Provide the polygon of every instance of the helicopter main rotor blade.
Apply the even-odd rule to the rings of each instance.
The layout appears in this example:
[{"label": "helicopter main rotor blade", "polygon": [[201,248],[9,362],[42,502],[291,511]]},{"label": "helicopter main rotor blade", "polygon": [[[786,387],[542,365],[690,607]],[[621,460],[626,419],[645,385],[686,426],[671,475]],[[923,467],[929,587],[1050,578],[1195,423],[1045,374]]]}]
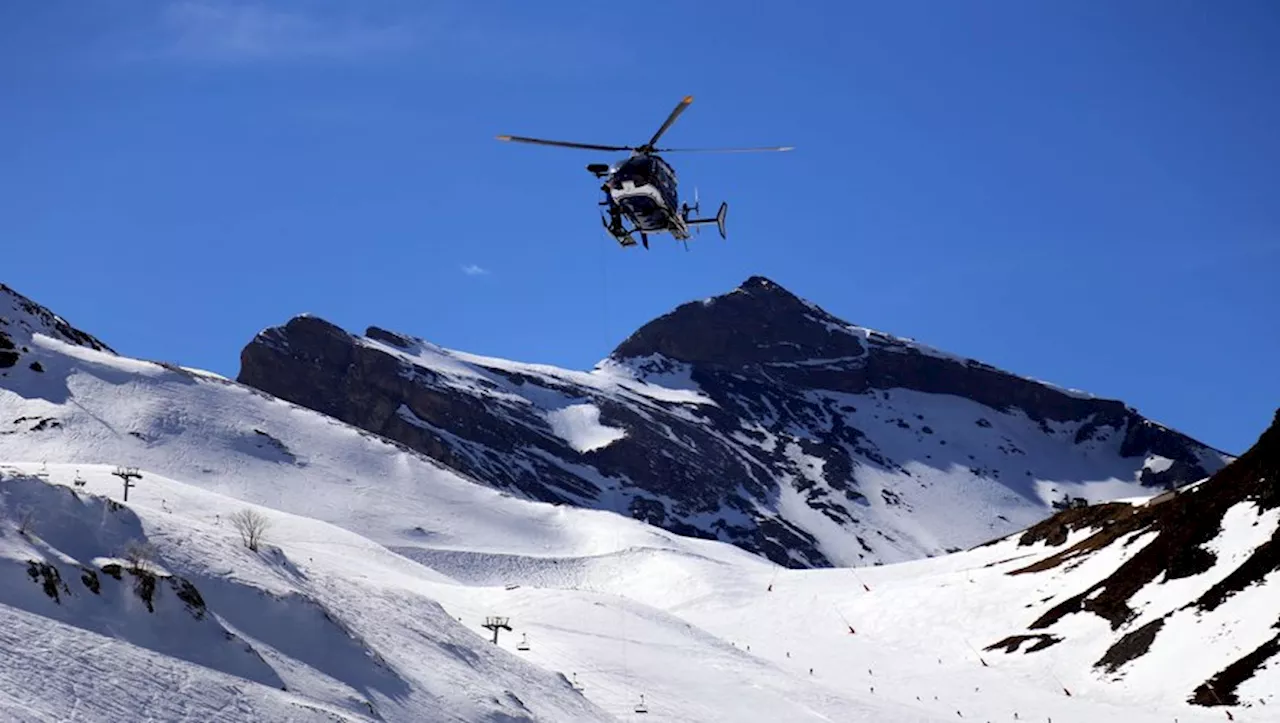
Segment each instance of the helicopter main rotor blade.
[{"label": "helicopter main rotor blade", "polygon": [[689,152],[712,153],[732,153],[755,152],[778,152],[795,150],[793,146],[780,146],[776,147],[734,148],[685,148],[655,149],[654,153]]},{"label": "helicopter main rotor blade", "polygon": [[593,150],[616,151],[633,150],[633,147],[627,146],[615,146],[558,141],[507,135],[498,135],[497,140],[519,142],[544,145],[585,149]]},{"label": "helicopter main rotor blade", "polygon": [[680,101],[670,114],[663,124],[643,148],[652,149],[661,136],[666,132],[678,117],[689,105],[693,99],[692,95],[688,95]]}]

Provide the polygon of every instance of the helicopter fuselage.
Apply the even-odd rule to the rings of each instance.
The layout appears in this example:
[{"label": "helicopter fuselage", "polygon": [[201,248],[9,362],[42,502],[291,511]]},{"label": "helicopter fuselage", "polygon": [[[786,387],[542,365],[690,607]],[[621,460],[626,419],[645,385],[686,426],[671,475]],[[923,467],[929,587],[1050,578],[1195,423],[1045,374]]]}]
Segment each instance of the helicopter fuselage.
[{"label": "helicopter fuselage", "polygon": [[675,172],[667,162],[658,156],[649,154],[636,154],[619,165],[609,176],[605,185],[611,201],[635,224],[637,230],[649,233],[666,231],[678,239],[688,238],[688,230],[680,206]]}]

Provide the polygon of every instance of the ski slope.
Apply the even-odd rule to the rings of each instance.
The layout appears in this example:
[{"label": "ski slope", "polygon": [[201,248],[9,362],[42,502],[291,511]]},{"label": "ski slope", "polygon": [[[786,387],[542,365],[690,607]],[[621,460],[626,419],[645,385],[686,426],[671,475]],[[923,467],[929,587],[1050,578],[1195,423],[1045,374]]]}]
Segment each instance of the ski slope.
[{"label": "ski slope", "polygon": [[[1113,546],[1078,565],[1020,577],[1003,574],[1063,546],[1020,546],[1015,538],[954,555],[872,568],[787,571],[726,543],[681,537],[612,513],[517,499],[462,477],[429,459],[346,425],[215,376],[121,357],[36,334],[22,341],[43,371],[17,366],[0,383],[0,575],[0,613],[5,623],[0,712],[17,720],[62,720],[71,709],[90,720],[134,720],[145,705],[161,719],[473,720],[838,721],[1038,720],[1135,722],[1223,720],[1222,712],[1188,706],[1184,683],[1226,659],[1178,647],[1155,649],[1143,662],[1152,673],[1109,682],[1089,667],[1110,639],[1104,623],[1073,615],[1058,623],[1071,634],[1060,644],[1032,654],[985,651],[984,647],[1023,629],[1056,600],[1087,587],[1142,546]],[[164,584],[152,613],[113,578],[94,594],[80,581],[81,570],[120,558],[122,544],[138,537],[156,545],[158,570],[194,584],[212,615],[196,620]],[[1269,601],[1240,597],[1219,608],[1228,638],[1248,626],[1252,636],[1276,618]],[[246,550],[228,520],[248,506],[271,520],[267,543],[256,553]],[[30,559],[56,567],[70,594],[55,602],[27,574]],[[1272,695],[1280,681],[1266,669],[1248,683],[1254,700]],[[139,466],[142,476],[123,503],[116,465]],[[491,615],[510,618],[495,647],[482,623]],[[1243,707],[1232,708],[1236,720],[1262,720]],[[1231,528],[1253,523],[1242,509]],[[643,694],[648,713],[632,710]]]},{"label": "ski slope", "polygon": [[[253,676],[224,660],[206,660],[196,669],[182,661],[199,656],[212,641],[189,634],[120,635],[122,629],[163,625],[139,604],[101,610],[103,600],[78,585],[77,566],[118,554],[118,543],[89,535],[119,486],[108,465],[12,465],[2,482],[6,511],[19,509],[18,498],[39,511],[29,524],[32,544],[5,551],[6,560],[44,559],[61,566],[71,589],[54,603],[17,569],[5,573],[25,598],[20,605],[0,598],[0,608],[15,619],[36,614],[60,620],[51,635],[85,642],[57,646],[57,666],[70,672],[53,681],[27,679],[6,688],[26,695],[0,707],[7,714],[59,695],[61,678],[87,676],[102,687],[77,692],[71,701],[96,720],[122,711],[94,707],[93,700],[110,698],[111,682],[90,673],[103,665],[79,654],[80,648],[110,646],[121,659],[141,659],[210,698],[230,673],[240,672],[238,701],[255,717],[287,704],[358,720],[623,720],[645,694],[651,720],[744,720],[761,714],[772,720],[885,720],[939,720],[921,712],[825,690],[766,659],[758,658],[668,612],[597,588],[596,580],[631,581],[655,592],[677,590],[694,570],[678,564],[691,553],[648,548],[597,559],[575,589],[544,586],[517,571],[574,562],[531,555],[500,584],[465,583],[329,525],[261,508],[271,522],[269,541],[256,555],[243,548],[228,520],[244,503],[147,472],[117,517],[158,548],[161,568],[193,582],[221,626],[236,636],[234,650],[255,661]],[[532,643],[530,652],[515,651],[515,632],[493,647],[480,624],[493,614],[505,615]],[[161,588],[155,607],[181,622],[186,613]],[[21,538],[6,518],[5,539]],[[275,691],[279,684],[292,695],[280,701]],[[570,686],[570,678],[584,685],[581,695]],[[701,564],[724,565],[695,555]],[[95,631],[94,620],[110,622]]]},{"label": "ski slope", "polygon": [[[161,567],[192,581],[221,625],[249,644],[284,685],[282,691],[267,677],[235,677],[216,661],[188,662],[199,650],[156,651],[152,642],[92,630],[85,618],[69,616],[25,578],[26,604],[0,603],[0,613],[24,642],[6,649],[2,686],[12,692],[0,711],[27,720],[55,720],[30,713],[78,706],[88,720],[132,720],[129,706],[167,697],[158,681],[181,680],[184,702],[169,701],[165,721],[237,705],[235,720],[331,716],[335,720],[638,720],[633,708],[643,694],[649,721],[936,721],[964,719],[1095,721],[1221,720],[1220,714],[1191,710],[1140,690],[1116,690],[1072,672],[1072,658],[1055,658],[1049,666],[974,648],[1008,632],[1009,597],[1030,592],[1012,589],[989,564],[1012,554],[1046,554],[1047,548],[1013,550],[1014,541],[933,560],[861,570],[797,571],[655,547],[576,557],[559,557],[405,548],[402,555],[332,525],[261,508],[271,522],[268,543],[256,555],[246,550],[226,520],[245,503],[144,471],[144,478],[117,516],[157,546]],[[26,464],[6,466],[4,540],[17,538],[8,514],[17,498],[66,514],[30,523],[41,550],[4,548],[7,561],[63,549],[104,558],[117,552],[108,541],[71,533],[63,521],[80,505],[80,533],[102,519],[103,498],[121,498],[111,466]],[[149,683],[131,676],[132,696],[120,700],[112,664],[149,669]],[[491,614],[508,616],[513,628],[493,647],[479,624]],[[115,621],[145,626],[151,615],[139,607],[109,611]],[[99,603],[65,572],[73,597],[82,608]],[[32,676],[28,657],[60,671],[55,677]],[[170,645],[209,644],[199,637],[170,635]],[[177,602],[163,593],[156,596],[157,612]]]}]

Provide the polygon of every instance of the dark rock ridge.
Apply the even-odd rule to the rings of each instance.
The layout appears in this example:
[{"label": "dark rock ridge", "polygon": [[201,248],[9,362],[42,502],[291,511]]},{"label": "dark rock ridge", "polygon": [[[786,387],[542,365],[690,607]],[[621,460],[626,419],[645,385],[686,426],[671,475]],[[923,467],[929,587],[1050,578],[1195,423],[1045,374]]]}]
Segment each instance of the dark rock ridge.
[{"label": "dark rock ridge", "polygon": [[63,318],[4,284],[0,284],[0,328],[8,327],[11,336],[16,336],[11,332],[24,332],[28,336],[33,333],[41,333],[68,343],[106,352],[116,353],[99,339],[73,326]]},{"label": "dark rock ridge", "polygon": [[[0,373],[18,365],[23,354],[27,353],[32,334],[38,333],[46,335],[64,342],[114,354],[114,350],[95,337],[74,327],[64,319],[6,285],[0,283]],[[31,371],[41,372],[42,368],[37,361],[30,364]]]},{"label": "dark rock ridge", "polygon": [[[1019,539],[1019,545],[1063,545],[1067,532],[1085,531],[1092,533],[1062,550],[1007,574],[1026,575],[1071,568],[1100,553],[1134,545],[1140,548],[1094,584],[1052,606],[1027,626],[1040,636],[1071,615],[1095,615],[1107,622],[1117,639],[1094,666],[1111,674],[1121,673],[1160,644],[1168,619],[1181,615],[1180,640],[1211,633],[1187,630],[1249,588],[1275,583],[1267,577],[1280,568],[1280,528],[1245,553],[1233,550],[1230,557],[1219,557],[1208,544],[1221,534],[1247,540],[1251,534],[1238,528],[1261,524],[1250,519],[1280,507],[1280,409],[1272,423],[1249,450],[1202,483],[1156,496],[1144,505],[1119,503],[1065,510],[1030,529]],[[1234,660],[1187,694],[1189,702],[1205,706],[1238,705],[1237,688],[1280,654],[1280,631],[1252,648],[1241,648]],[[1201,575],[1217,581],[1201,590],[1185,586],[1178,589],[1191,591],[1181,599],[1157,598],[1168,611],[1158,616],[1148,593],[1143,608],[1133,602],[1136,595],[1154,585],[1178,584]],[[1235,609],[1232,616],[1258,616],[1275,621],[1270,628],[1280,630],[1280,611],[1255,606],[1247,610]],[[1250,510],[1243,516],[1228,524],[1227,514],[1244,506]],[[1202,623],[1216,636],[1223,634],[1220,620]],[[1186,654],[1177,643],[1170,643],[1175,654]]]},{"label": "dark rock ridge", "polygon": [[[1114,630],[1133,619],[1134,613],[1127,603],[1134,593],[1155,579],[1174,580],[1201,574],[1218,562],[1214,554],[1202,547],[1222,531],[1222,519],[1227,510],[1243,502],[1252,502],[1261,513],[1280,505],[1280,410],[1271,426],[1247,452],[1201,484],[1169,495],[1143,507],[1122,504],[1099,506],[1100,514],[1086,527],[1101,527],[1097,533],[1065,550],[1015,574],[1045,570],[1090,553],[1139,531],[1150,530],[1158,535],[1108,577],[1051,609],[1030,626],[1035,629],[1046,628],[1070,613],[1091,612],[1108,620]],[[1280,547],[1272,543],[1264,543],[1232,573],[1207,591],[1195,604],[1210,611],[1232,594],[1256,582],[1280,566]],[[1071,516],[1069,510],[1056,517]]]},{"label": "dark rock ridge", "polygon": [[[1051,514],[1050,502],[1078,482],[1129,479],[1138,495],[1144,487],[1168,488],[1203,478],[1225,464],[1227,456],[1140,416],[1121,402],[1064,390],[843,321],[758,275],[727,294],[682,305],[638,329],[590,374],[462,354],[373,326],[360,337],[307,314],[261,332],[242,350],[238,381],[412,447],[479,481],[543,501],[615,509],[678,533],[723,539],[786,565],[815,566],[910,559],[967,546],[1021,529]],[[956,515],[950,500],[985,499],[992,503],[968,515]]]},{"label": "dark rock ridge", "polygon": [[[1091,420],[1081,432],[1082,437],[1101,427],[1126,428],[1121,455],[1132,456],[1148,450],[1193,465],[1197,462],[1188,452],[1187,438],[1158,427],[1121,402],[1090,397],[1017,376],[972,359],[963,359],[876,331],[854,327],[760,276],[749,278],[736,292],[714,299],[711,303],[690,302],[642,327],[612,352],[615,358],[645,357],[656,353],[676,361],[689,362],[709,370],[757,373],[766,368],[773,380],[799,384],[855,394],[897,388],[964,397],[998,410],[1020,409],[1036,422]],[[1175,483],[1187,482],[1204,471],[1192,469],[1189,474],[1169,480]],[[814,360],[830,361],[816,374],[811,365]]]}]

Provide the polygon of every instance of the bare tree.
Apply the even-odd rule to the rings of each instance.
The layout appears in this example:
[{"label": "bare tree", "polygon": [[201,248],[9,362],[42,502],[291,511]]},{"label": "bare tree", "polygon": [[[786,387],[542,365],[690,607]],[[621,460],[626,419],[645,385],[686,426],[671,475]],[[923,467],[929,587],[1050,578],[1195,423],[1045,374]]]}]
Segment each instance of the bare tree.
[{"label": "bare tree", "polygon": [[157,556],[157,550],[152,543],[134,539],[127,542],[123,551],[123,557],[133,571],[140,572],[146,572],[150,571],[151,564]]},{"label": "bare tree", "polygon": [[265,535],[269,522],[266,517],[251,509],[245,509],[232,515],[230,519],[241,536],[243,542],[248,549],[256,552]]}]

